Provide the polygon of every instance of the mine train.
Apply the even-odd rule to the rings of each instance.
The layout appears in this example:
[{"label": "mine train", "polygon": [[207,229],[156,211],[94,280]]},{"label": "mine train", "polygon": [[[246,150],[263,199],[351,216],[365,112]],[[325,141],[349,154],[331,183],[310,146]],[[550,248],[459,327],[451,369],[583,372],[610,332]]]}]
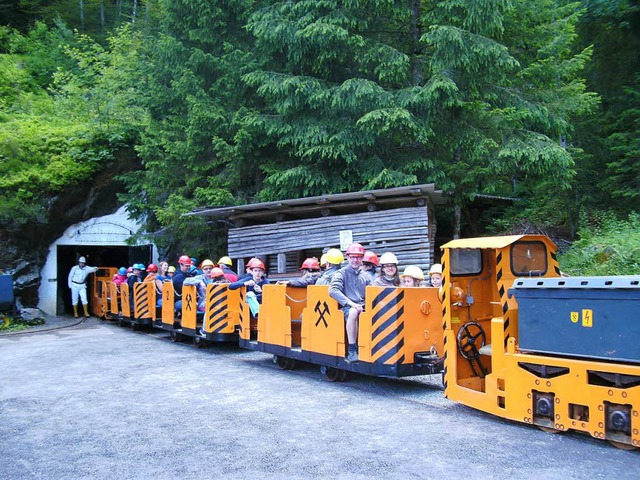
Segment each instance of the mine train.
[{"label": "mine train", "polygon": [[250,313],[243,290],[229,290],[226,285],[209,285],[206,291],[206,309],[198,314],[195,286],[183,287],[181,316],[175,314],[173,285],[165,282],[161,309],[156,307],[156,294],[153,283],[136,283],[133,306],[125,283],[119,293],[111,280],[116,268],[100,268],[92,284],[94,315],[131,325],[134,330],[146,325],[168,331],[173,341],[192,339],[198,348],[218,342],[235,341],[243,348],[271,353],[281,369],[293,369],[298,361],[317,364],[329,381],[343,381],[349,372],[388,377],[442,374],[445,395],[451,400],[508,419],[535,425],[548,432],[578,430],[608,441],[620,448],[637,449],[640,445],[640,276],[594,277],[563,277],[560,273],[554,243],[540,234],[453,240],[442,246],[443,288],[367,287],[365,309],[359,320],[358,362],[345,362],[346,337],[343,314],[325,286],[298,288],[275,284],[265,286],[260,313],[256,319]]}]

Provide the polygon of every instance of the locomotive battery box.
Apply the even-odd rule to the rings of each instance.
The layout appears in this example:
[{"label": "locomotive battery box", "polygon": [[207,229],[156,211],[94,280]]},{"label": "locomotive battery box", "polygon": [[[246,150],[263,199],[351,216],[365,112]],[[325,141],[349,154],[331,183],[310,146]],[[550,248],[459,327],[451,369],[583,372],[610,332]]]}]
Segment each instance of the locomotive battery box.
[{"label": "locomotive battery box", "polygon": [[509,292],[509,296],[515,296],[518,304],[518,342],[520,351],[566,357],[571,356],[601,360],[640,363],[640,276],[619,276],[615,277],[585,277],[535,278],[517,279]]}]

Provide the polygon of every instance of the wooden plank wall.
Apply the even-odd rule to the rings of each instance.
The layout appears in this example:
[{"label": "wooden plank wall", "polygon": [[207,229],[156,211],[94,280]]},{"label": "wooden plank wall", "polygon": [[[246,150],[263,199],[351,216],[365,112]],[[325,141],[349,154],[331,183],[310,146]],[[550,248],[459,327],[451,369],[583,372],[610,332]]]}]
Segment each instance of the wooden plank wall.
[{"label": "wooden plank wall", "polygon": [[277,254],[286,253],[286,272],[297,272],[302,260],[308,256],[319,256],[327,249],[333,247],[339,248],[340,230],[349,230],[353,231],[353,240],[362,244],[379,255],[387,251],[393,252],[398,257],[401,269],[406,265],[413,264],[428,270],[434,258],[433,253],[435,233],[435,223],[430,226],[428,206],[406,208],[287,221],[271,224],[229,229],[228,246],[228,255],[235,260],[247,259],[254,256],[262,258],[271,272],[277,272]]}]

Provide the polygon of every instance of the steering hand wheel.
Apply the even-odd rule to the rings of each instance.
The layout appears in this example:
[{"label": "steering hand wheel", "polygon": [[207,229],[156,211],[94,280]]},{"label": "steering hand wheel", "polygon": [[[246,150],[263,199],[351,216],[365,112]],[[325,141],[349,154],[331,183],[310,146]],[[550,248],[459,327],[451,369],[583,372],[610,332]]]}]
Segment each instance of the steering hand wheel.
[{"label": "steering hand wheel", "polygon": [[[486,345],[486,336],[485,332],[480,324],[476,322],[468,322],[460,328],[457,334],[457,343],[459,352],[466,360],[474,360],[480,357],[479,349]],[[477,345],[479,341],[479,346]]]}]

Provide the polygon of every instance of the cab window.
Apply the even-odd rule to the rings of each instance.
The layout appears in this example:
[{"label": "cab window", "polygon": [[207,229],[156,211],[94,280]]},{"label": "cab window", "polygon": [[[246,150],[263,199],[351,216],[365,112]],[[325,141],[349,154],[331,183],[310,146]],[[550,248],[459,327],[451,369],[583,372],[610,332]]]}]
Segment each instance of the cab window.
[{"label": "cab window", "polygon": [[453,276],[467,276],[480,274],[482,270],[482,263],[481,250],[477,249],[452,249],[450,252],[451,274]]},{"label": "cab window", "polygon": [[512,245],[511,250],[511,265],[512,273],[516,276],[543,276],[547,271],[547,251],[544,242],[517,242]]}]

